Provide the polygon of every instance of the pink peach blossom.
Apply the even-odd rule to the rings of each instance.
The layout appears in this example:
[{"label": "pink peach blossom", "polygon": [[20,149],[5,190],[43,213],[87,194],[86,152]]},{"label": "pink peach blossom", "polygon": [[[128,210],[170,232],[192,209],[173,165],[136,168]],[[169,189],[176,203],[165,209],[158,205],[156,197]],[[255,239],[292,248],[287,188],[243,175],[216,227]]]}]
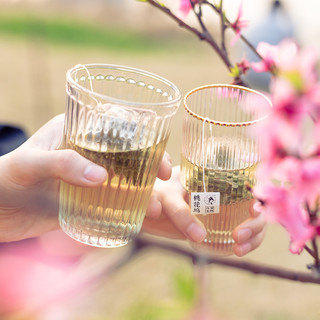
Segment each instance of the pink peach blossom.
[{"label": "pink peach blossom", "polygon": [[247,27],[249,23],[247,20],[243,20],[242,17],[243,13],[242,6],[242,2],[239,8],[237,17],[235,21],[234,22],[230,24],[231,28],[235,31],[236,35],[235,36],[231,41],[231,46],[233,46],[240,37],[241,35],[242,29]]},{"label": "pink peach blossom", "polygon": [[290,250],[293,253],[300,253],[307,241],[309,241],[314,235],[316,231],[315,227],[310,224],[308,216],[302,206],[303,202],[300,196],[284,186],[276,186],[271,183],[261,185],[255,188],[255,195],[257,198],[262,200],[263,206],[263,211],[267,219],[280,224],[286,229],[290,236],[291,241]]},{"label": "pink peach blossom", "polygon": [[253,70],[257,72],[270,72],[275,66],[275,61],[278,51],[278,47],[264,42],[260,42],[257,47],[257,52],[264,58],[260,62],[256,62],[251,65]]},{"label": "pink peach blossom", "polygon": [[199,2],[196,0],[180,0],[180,5],[179,10],[182,16],[182,18],[185,18],[189,13],[192,9],[192,6],[191,1],[195,4]]},{"label": "pink peach blossom", "polygon": [[250,70],[251,66],[249,62],[246,58],[244,58],[238,63],[237,64],[237,65],[242,74],[244,74],[244,75]]},{"label": "pink peach blossom", "polygon": [[285,39],[279,44],[276,63],[278,68],[280,69],[280,77],[286,78],[295,88],[299,92],[306,92],[317,83],[316,65],[317,59],[316,51],[312,48],[299,48],[298,44],[294,40],[290,39]]}]

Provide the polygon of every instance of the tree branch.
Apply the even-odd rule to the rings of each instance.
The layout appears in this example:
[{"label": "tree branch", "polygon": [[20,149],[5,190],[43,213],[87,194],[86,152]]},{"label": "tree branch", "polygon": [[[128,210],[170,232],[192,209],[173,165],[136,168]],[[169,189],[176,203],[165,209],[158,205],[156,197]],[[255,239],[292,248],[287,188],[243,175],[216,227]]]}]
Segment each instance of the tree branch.
[{"label": "tree branch", "polygon": [[[225,19],[224,21],[225,21],[229,28],[231,26],[231,22],[224,16],[222,6],[220,6],[220,8],[217,7],[211,3],[205,0],[203,2],[203,3],[209,6],[220,15],[223,15]],[[258,53],[256,49],[249,41],[246,37],[241,34],[240,37],[240,38],[252,51],[260,60],[263,60],[263,57]],[[225,28],[226,30],[226,25]]]},{"label": "tree branch", "polygon": [[314,258],[315,258],[315,254],[313,250],[306,245],[304,246],[304,250],[305,250]]},{"label": "tree branch", "polygon": [[222,50],[226,53],[227,52],[225,44],[225,32],[226,28],[225,21],[225,17],[223,13],[223,0],[220,0],[220,19],[221,37],[221,46]]},{"label": "tree branch", "polygon": [[314,255],[314,265],[317,269],[318,268],[320,267],[320,263],[319,254],[317,243],[315,237],[312,240],[312,244]]},{"label": "tree branch", "polygon": [[[194,11],[201,26],[204,32],[202,32],[195,28],[190,26],[174,14],[172,12],[168,7],[163,6],[154,0],[147,0],[146,2],[155,7],[163,12],[171,18],[176,22],[177,22],[179,26],[187,30],[196,35],[199,39],[208,43],[212,47],[222,60],[230,72],[233,67],[227,56],[223,52],[218,45],[214,39],[205,27],[199,14]],[[238,84],[244,84],[240,77],[239,77],[235,79]]]},{"label": "tree branch", "polygon": [[[320,268],[320,262],[318,246],[317,245],[316,238],[314,237],[311,242],[312,246],[312,249],[306,246],[305,247],[304,249],[314,258],[314,267],[318,269]],[[310,222],[312,224],[316,223],[317,225],[318,216],[317,218],[318,205],[317,205],[315,210],[312,210],[308,202],[309,201],[306,201],[305,206],[307,212],[309,216]]]},{"label": "tree branch", "polygon": [[300,282],[307,283],[320,284],[320,273],[312,273],[298,272],[286,269],[271,266],[267,266],[260,264],[238,260],[231,258],[215,257],[208,255],[199,255],[193,251],[161,242],[150,240],[146,240],[142,238],[135,239],[135,244],[139,249],[156,248],[163,250],[171,251],[178,254],[188,257],[195,263],[205,260],[209,264],[214,264],[232,268],[244,270],[255,274],[264,275],[284,279]]}]

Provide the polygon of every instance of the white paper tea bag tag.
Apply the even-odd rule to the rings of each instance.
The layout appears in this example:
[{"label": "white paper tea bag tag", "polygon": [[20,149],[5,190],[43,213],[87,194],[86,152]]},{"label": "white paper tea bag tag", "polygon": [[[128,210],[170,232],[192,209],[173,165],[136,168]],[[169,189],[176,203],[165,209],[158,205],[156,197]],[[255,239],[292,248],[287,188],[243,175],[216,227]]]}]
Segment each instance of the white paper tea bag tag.
[{"label": "white paper tea bag tag", "polygon": [[[204,214],[202,215],[211,214],[216,214],[220,212],[220,192],[206,192],[205,173],[205,165],[203,160],[203,168],[202,166],[203,171],[202,175],[204,192],[191,192],[190,204],[191,210],[191,214]],[[205,124],[208,119],[207,117],[203,122],[202,127],[202,156],[205,160],[204,143],[204,134]],[[210,125],[210,132],[212,137],[211,127]]]},{"label": "white paper tea bag tag", "polygon": [[191,209],[191,213],[194,214],[213,214],[219,213],[220,209],[220,192],[192,192],[191,195],[190,201]]}]

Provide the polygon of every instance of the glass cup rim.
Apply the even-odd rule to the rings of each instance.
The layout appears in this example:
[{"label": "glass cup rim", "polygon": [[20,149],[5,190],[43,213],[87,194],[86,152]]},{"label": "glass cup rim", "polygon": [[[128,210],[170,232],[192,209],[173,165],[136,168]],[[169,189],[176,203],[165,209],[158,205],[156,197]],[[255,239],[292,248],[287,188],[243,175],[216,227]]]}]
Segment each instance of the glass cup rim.
[{"label": "glass cup rim", "polygon": [[192,94],[198,91],[211,88],[233,88],[238,89],[252,93],[256,94],[266,100],[272,109],[272,104],[270,100],[265,95],[260,92],[253,89],[238,85],[226,84],[212,84],[210,85],[205,85],[197,87],[191,90],[184,96],[183,103],[185,111],[198,120],[211,124],[228,127],[240,127],[252,125],[266,119],[268,115],[255,120],[243,122],[239,123],[240,122],[229,122],[213,120],[208,118],[203,117],[199,115],[191,110],[187,103],[187,98]]},{"label": "glass cup rim", "polygon": [[[158,75],[142,69],[121,65],[100,63],[95,63],[93,64],[79,64],[67,70],[66,77],[68,83],[77,88],[94,97],[99,98],[103,100],[108,100],[108,102],[134,107],[170,107],[178,103],[181,99],[181,93],[179,89],[175,84],[168,80]],[[115,98],[111,96],[104,95],[91,90],[81,85],[73,79],[72,75],[76,72],[81,69],[85,70],[86,68],[89,69],[97,69],[97,68],[109,70],[117,70],[126,71],[134,73],[138,73],[148,77],[152,78],[165,84],[171,88],[174,92],[176,97],[171,100],[162,102],[133,102],[129,100]]]}]

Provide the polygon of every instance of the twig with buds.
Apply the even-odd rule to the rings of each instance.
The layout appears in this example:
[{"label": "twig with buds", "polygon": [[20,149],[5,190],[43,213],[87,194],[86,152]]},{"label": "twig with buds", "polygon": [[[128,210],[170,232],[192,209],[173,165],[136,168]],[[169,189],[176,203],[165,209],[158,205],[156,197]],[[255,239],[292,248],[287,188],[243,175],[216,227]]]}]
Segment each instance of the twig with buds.
[{"label": "twig with buds", "polygon": [[[223,0],[220,0],[219,7],[206,0],[198,0],[200,1],[189,0],[191,8],[199,23],[201,30],[189,25],[175,14],[167,7],[155,0],[146,0],[146,2],[164,13],[176,22],[177,22],[179,26],[194,34],[202,41],[204,41],[211,46],[221,59],[234,79],[232,83],[239,85],[247,86],[241,77],[247,70],[242,70],[237,66],[241,64],[234,65],[231,61],[226,46],[225,33],[227,29],[231,29],[240,34],[239,37],[260,59],[263,59],[254,47],[240,32],[240,30],[236,31],[238,19],[235,23],[232,23],[227,19],[223,10]],[[202,6],[208,6],[217,13],[220,17],[221,38],[220,45],[206,26],[203,20],[203,13]]]}]

